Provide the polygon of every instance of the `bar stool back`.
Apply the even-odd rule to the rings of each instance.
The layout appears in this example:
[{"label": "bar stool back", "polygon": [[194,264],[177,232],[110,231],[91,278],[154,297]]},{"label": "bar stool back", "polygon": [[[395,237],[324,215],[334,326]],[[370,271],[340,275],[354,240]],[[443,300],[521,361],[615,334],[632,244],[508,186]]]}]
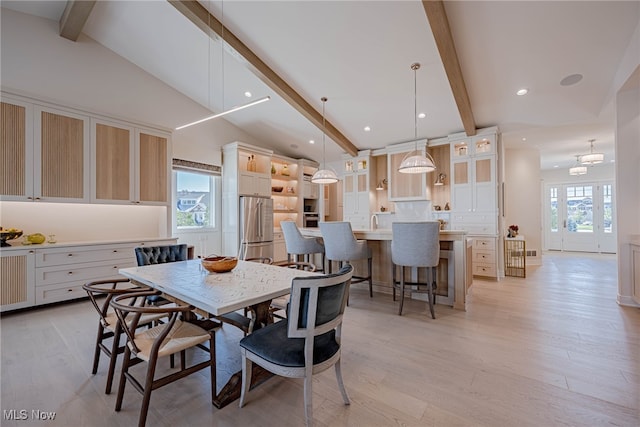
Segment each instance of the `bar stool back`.
[{"label": "bar stool back", "polygon": [[372,253],[365,240],[356,240],[350,222],[320,222],[319,226],[323,237],[328,268],[328,273],[331,274],[331,261],[339,261],[342,267],[344,262],[350,262],[356,260],[367,259],[368,263],[368,275],[365,277],[352,275],[352,283],[356,283],[368,281],[370,297],[373,297],[372,288]]},{"label": "bar stool back", "polygon": [[[309,263],[314,263],[309,259],[311,254],[319,253],[322,254],[322,261],[323,269],[319,271],[324,271],[325,246],[314,237],[306,237],[301,234],[294,221],[281,221],[280,226],[284,235],[285,242],[287,253],[287,262],[290,263],[293,261],[300,261],[297,256],[302,255],[303,257],[303,261]],[[292,260],[292,255],[296,258]]]},{"label": "bar stool back", "polygon": [[[439,240],[439,221],[424,221],[422,222],[400,222],[392,223],[392,240],[391,247],[393,267],[393,298],[395,302],[396,287],[400,290],[399,316],[402,312],[405,286],[419,286],[414,292],[425,292],[419,289],[420,284],[405,282],[404,267],[426,267],[429,273],[427,284],[421,284],[426,287],[431,315],[435,319],[434,307],[435,301],[436,277],[436,268],[439,262],[440,245]],[[396,282],[396,266],[400,266],[400,283]]]}]

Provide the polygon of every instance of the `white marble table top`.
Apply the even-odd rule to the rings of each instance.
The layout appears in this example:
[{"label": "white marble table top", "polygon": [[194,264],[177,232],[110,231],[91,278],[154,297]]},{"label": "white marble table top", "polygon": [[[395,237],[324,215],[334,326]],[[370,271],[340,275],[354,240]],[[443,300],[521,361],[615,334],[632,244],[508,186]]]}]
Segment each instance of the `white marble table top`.
[{"label": "white marble table top", "polygon": [[210,273],[201,266],[200,260],[185,261],[119,269],[119,273],[128,278],[156,289],[214,315],[220,315],[228,313],[290,293],[292,278],[317,275],[317,273],[253,262],[239,261],[235,269],[226,273]]}]

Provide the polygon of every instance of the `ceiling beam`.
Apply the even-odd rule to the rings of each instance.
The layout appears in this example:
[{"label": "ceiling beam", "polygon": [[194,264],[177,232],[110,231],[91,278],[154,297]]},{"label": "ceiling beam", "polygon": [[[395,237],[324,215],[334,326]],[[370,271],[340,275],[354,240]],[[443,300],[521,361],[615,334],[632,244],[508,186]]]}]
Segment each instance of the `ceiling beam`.
[{"label": "ceiling beam", "polygon": [[72,0],[68,0],[66,4],[65,9],[59,21],[59,34],[63,37],[75,42],[78,38],[96,2],[85,0],[80,1]]},{"label": "ceiling beam", "polygon": [[351,156],[357,156],[358,149],[353,143],[328,121],[323,125],[323,115],[317,111],[283,79],[231,32],[203,6],[197,1],[167,0],[181,13],[207,34],[211,34],[211,30],[226,43],[225,49],[229,50],[235,57],[240,56],[246,66],[269,87],[312,123],[321,130]]},{"label": "ceiling beam", "polygon": [[471,136],[476,134],[476,126],[468,94],[458,59],[443,1],[421,0],[425,11],[443,64],[445,69],[462,122],[467,136]]}]

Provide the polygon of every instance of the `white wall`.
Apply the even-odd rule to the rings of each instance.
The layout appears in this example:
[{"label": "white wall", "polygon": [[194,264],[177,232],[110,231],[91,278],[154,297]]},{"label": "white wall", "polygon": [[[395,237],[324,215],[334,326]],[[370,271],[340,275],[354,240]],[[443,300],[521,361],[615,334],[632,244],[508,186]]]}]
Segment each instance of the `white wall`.
[{"label": "white wall", "polygon": [[[16,12],[2,8],[0,47],[0,66],[2,90],[98,114],[143,124],[169,131],[175,120],[172,112],[178,110],[195,119],[203,117],[209,113],[206,109],[83,34],[76,43],[58,36],[58,22]],[[166,223],[166,213],[164,220],[157,220],[157,212],[150,211],[149,207],[71,205],[54,206],[49,204],[0,202],[0,212],[3,226],[57,234],[58,241],[105,239],[121,237],[165,237],[166,232],[159,223]],[[221,166],[221,146],[229,142],[240,140],[257,145],[261,143],[223,119],[219,119],[172,133],[173,157]],[[206,248],[196,248],[196,254],[206,251],[214,252],[221,247],[219,232],[205,235]],[[200,237],[176,235],[182,242],[199,244]],[[42,212],[50,209],[55,213],[55,223],[51,224],[48,217]],[[98,220],[98,226],[90,222],[94,218]],[[64,218],[76,218],[71,223]]]},{"label": "white wall", "polygon": [[640,65],[618,93],[616,99],[616,147],[617,157],[616,182],[618,197],[616,215],[618,246],[618,302],[625,305],[640,306],[633,298],[631,250],[629,244],[631,239],[640,237],[640,89]]},{"label": "white wall", "polygon": [[[527,263],[534,264],[541,264],[542,236],[541,201],[540,188],[540,155],[538,149],[521,149],[504,149],[504,218],[502,222],[505,228],[512,224],[519,225],[519,234],[524,236],[526,240],[526,250],[536,250],[536,257],[527,257]],[[506,234],[506,229],[501,232]]]}]

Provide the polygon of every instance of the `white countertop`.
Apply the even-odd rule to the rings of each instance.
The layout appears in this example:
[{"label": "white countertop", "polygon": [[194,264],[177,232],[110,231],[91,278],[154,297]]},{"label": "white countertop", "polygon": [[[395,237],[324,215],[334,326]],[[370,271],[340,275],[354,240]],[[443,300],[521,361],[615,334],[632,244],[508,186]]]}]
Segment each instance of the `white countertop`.
[{"label": "white countertop", "polygon": [[[353,232],[357,239],[368,240],[392,240],[392,229],[380,229],[354,229]],[[453,230],[440,230],[440,239],[445,241],[450,240],[463,240],[467,234],[467,231]],[[322,237],[322,235],[319,228],[301,228],[300,230],[303,235],[315,237]]]},{"label": "white countertop", "polygon": [[22,236],[20,238],[8,241],[11,246],[0,248],[0,251],[7,251],[25,249],[49,249],[59,247],[65,247],[85,245],[98,245],[121,244],[133,243],[150,242],[172,240],[177,238],[171,237],[166,237],[162,238],[158,237],[144,238],[146,237],[128,239],[106,240],[82,241],[66,241],[62,242],[37,244],[23,245],[22,242]]}]

